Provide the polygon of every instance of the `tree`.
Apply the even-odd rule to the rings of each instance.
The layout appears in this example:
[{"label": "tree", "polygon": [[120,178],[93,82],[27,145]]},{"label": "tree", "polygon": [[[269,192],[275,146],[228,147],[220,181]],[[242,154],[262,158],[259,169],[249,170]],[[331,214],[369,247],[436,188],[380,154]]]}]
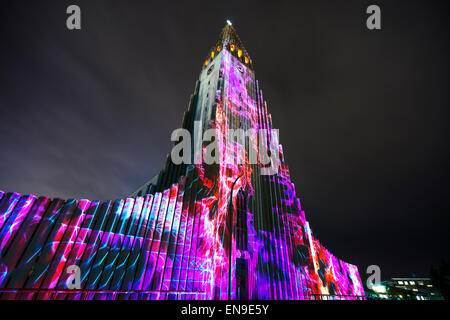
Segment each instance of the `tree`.
[{"label": "tree", "polygon": [[450,268],[448,264],[445,260],[441,259],[440,264],[438,268],[432,267],[431,270],[431,279],[434,286],[437,287],[441,294],[446,300],[450,299]]}]

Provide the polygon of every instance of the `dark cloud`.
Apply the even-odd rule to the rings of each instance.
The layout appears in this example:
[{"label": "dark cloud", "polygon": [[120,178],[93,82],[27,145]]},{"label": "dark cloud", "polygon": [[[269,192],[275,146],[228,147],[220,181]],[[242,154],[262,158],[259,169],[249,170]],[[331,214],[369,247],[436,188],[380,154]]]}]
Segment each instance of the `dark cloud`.
[{"label": "dark cloud", "polygon": [[382,9],[382,31],[372,32],[365,28],[365,9],[370,3],[366,1],[237,1],[217,2],[75,1],[82,8],[83,30],[70,33],[65,27],[67,1],[16,1],[0,4],[0,30],[0,189],[65,198],[109,199],[127,196],[160,170],[170,149],[170,132],[180,125],[203,60],[227,19],[231,19],[250,54],[287,156],[293,178],[314,232],[324,245],[338,256],[358,265],[363,273],[368,264],[381,265],[384,278],[391,276],[427,275],[431,264],[436,264],[440,257],[448,257],[449,168],[448,93],[448,5],[437,1],[377,1]]}]

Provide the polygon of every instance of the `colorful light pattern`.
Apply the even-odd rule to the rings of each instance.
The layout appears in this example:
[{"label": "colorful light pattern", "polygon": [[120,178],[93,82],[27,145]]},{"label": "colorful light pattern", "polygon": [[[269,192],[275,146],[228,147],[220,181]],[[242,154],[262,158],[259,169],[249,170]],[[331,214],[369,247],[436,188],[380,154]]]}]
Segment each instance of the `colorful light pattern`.
[{"label": "colorful light pattern", "polygon": [[[63,200],[0,192],[0,299],[182,299],[314,299],[319,295],[352,299],[363,297],[364,293],[356,266],[338,260],[314,238],[296,194],[278,137],[271,133],[262,141],[259,130],[272,130],[272,120],[244,49],[232,26],[228,24],[222,33],[216,56],[211,51],[211,59],[206,61],[188,111],[183,122],[185,128],[192,130],[194,121],[201,121],[202,129],[215,128],[220,163],[173,166],[169,161],[158,177],[158,182],[147,185],[132,197],[114,201]],[[262,143],[269,146],[271,151],[279,153],[278,174],[266,175],[259,147]],[[81,268],[81,290],[67,290],[67,267],[75,264]],[[250,134],[240,141],[228,135],[229,129],[243,129]],[[258,163],[252,164],[248,155],[254,151],[258,156]]]}]

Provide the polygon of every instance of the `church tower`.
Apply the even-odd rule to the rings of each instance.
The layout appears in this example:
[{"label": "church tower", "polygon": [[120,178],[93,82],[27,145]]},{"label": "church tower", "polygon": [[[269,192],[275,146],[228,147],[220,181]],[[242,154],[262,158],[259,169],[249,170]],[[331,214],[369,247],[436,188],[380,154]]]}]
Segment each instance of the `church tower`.
[{"label": "church tower", "polygon": [[[200,190],[206,193],[210,208],[205,207],[209,220],[207,237],[203,235],[202,241],[208,248],[212,248],[211,269],[213,280],[209,294],[213,299],[301,299],[323,294],[342,295],[364,295],[356,267],[337,260],[313,238],[295,191],[279,140],[278,131],[272,127],[272,120],[258,82],[255,77],[252,61],[232,24],[228,21],[215,44],[208,53],[188,109],[183,120],[183,128],[188,130],[193,138],[191,152],[191,165],[174,166],[169,154],[166,168],[157,178],[136,192],[144,195],[152,189],[160,191],[179,179],[179,175],[166,177],[182,166],[181,174],[189,177],[190,173],[196,175]],[[203,132],[214,129],[219,158],[214,164],[206,164],[201,157],[195,160],[195,149],[200,149],[204,152],[211,144],[203,139]]]}]

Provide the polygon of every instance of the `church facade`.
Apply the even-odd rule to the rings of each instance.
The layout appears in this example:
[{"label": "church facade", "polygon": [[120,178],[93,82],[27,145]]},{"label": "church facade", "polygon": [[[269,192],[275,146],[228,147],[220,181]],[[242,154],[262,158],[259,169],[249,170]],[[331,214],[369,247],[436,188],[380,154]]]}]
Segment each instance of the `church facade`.
[{"label": "church facade", "polygon": [[[173,153],[168,156],[164,169],[155,177],[127,198],[113,201],[66,200],[0,191],[0,299],[145,299],[221,299],[364,299],[364,293],[357,267],[336,258],[314,237],[295,190],[280,142],[254,71],[252,61],[232,25],[227,24],[206,58],[183,119],[182,128],[194,138],[189,143],[193,152],[180,155],[185,161],[175,161]],[[202,157],[210,151],[211,143],[202,138],[205,131],[214,132],[214,161],[205,162]],[[79,273],[74,277],[68,269]],[[74,279],[75,286],[68,285]]]}]

